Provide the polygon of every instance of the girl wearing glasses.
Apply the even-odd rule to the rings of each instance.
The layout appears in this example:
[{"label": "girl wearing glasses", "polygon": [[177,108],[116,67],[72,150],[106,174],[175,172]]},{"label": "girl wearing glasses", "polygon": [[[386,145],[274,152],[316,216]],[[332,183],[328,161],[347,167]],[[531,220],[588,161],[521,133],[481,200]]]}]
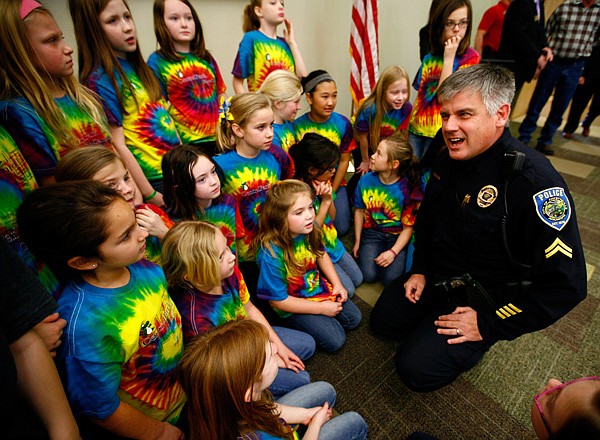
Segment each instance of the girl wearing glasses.
[{"label": "girl wearing glasses", "polygon": [[470,0],[441,0],[435,9],[432,18],[430,28],[430,40],[431,52],[424,57],[422,64],[413,82],[413,87],[417,90],[417,94],[409,127],[409,140],[415,151],[415,155],[420,159],[423,157],[436,133],[441,127],[440,104],[437,99],[437,89],[455,70],[480,63],[480,56],[476,51],[469,47],[470,43],[472,12]]},{"label": "girl wearing glasses", "polygon": [[586,377],[563,383],[555,379],[550,379],[539,395],[535,396],[531,411],[532,424],[537,437],[542,440],[551,439],[600,439],[600,382],[598,376]]}]

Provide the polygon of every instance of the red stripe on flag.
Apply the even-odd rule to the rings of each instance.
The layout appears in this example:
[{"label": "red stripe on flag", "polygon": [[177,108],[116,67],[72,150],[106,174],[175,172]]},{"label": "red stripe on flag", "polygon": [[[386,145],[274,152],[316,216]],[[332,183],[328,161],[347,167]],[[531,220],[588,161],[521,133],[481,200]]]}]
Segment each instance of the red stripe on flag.
[{"label": "red stripe on flag", "polygon": [[350,81],[350,87],[355,107],[371,92],[375,85],[378,77],[378,0],[353,0],[352,19],[352,25],[350,41],[351,66]]}]

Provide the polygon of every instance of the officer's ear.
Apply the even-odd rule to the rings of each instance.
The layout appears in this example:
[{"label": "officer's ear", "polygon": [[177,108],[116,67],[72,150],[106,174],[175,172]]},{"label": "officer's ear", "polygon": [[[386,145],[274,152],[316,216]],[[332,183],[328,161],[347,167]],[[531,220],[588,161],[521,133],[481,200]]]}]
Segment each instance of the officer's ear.
[{"label": "officer's ear", "polygon": [[506,126],[508,122],[510,114],[510,104],[506,103],[504,103],[497,111],[495,117],[496,115],[496,126],[498,127],[502,127],[502,128]]}]

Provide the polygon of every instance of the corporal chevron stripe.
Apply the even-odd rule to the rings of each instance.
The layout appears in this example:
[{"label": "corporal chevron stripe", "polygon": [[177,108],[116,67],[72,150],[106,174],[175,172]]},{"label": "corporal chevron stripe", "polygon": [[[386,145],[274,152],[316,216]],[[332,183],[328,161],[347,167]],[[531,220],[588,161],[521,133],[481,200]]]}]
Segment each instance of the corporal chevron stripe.
[{"label": "corporal chevron stripe", "polygon": [[378,0],[353,0],[352,18],[350,44],[351,65],[350,88],[354,104],[357,107],[362,99],[366,97],[374,87],[378,77]]}]

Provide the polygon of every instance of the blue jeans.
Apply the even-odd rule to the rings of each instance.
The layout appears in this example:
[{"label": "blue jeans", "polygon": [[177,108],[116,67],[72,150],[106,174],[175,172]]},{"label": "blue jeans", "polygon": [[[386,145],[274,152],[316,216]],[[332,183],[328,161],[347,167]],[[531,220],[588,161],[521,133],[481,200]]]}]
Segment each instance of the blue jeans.
[{"label": "blue jeans", "polygon": [[312,314],[294,314],[289,317],[285,318],[286,322],[297,329],[305,332],[313,336],[318,347],[327,352],[333,352],[338,350],[344,345],[346,338],[345,330],[350,330],[356,328],[360,323],[362,315],[357,306],[349,299],[343,305],[343,310],[334,317]]},{"label": "blue jeans", "polygon": [[356,289],[363,281],[363,276],[359,267],[350,254],[346,250],[339,261],[333,264],[337,274],[341,282],[348,293],[349,298],[353,297]]},{"label": "blue jeans", "polygon": [[[333,418],[322,426],[319,435],[319,440],[366,440],[368,427],[363,418],[357,413],[353,412],[345,413]],[[303,386],[276,400],[279,404],[298,407],[309,408],[321,406],[327,401],[331,407],[335,404],[336,397],[336,393],[333,387],[327,382],[317,382]]]},{"label": "blue jeans", "polygon": [[528,145],[537,126],[537,121],[544,106],[554,90],[554,96],[550,112],[544,125],[537,143],[543,145],[551,145],[554,134],[561,124],[563,115],[574,94],[583,71],[584,61],[580,60],[569,64],[559,64],[555,62],[548,63],[541,73],[530,102],[526,117],[519,128],[519,140]]},{"label": "blue jeans", "polygon": [[350,209],[349,200],[347,194],[347,190],[346,186],[340,186],[336,193],[336,197],[334,201],[334,205],[336,209],[336,217],[333,223],[338,233],[338,236],[341,237],[347,234],[349,230],[350,226]]},{"label": "blue jeans", "polygon": [[[309,359],[314,354],[316,346],[314,338],[307,333],[296,330],[283,327],[273,326],[273,330],[287,347],[303,360]],[[278,373],[274,381],[269,388],[274,397],[279,397],[297,388],[310,383],[310,377],[307,371],[300,371],[297,373],[292,370],[284,368],[279,368]]]},{"label": "blue jeans", "polygon": [[433,140],[433,138],[428,137],[419,135],[409,132],[408,136],[408,140],[410,144],[413,148],[413,152],[416,157],[421,160],[427,151]]},{"label": "blue jeans", "polygon": [[396,242],[398,236],[393,234],[379,231],[371,228],[362,229],[361,240],[358,255],[358,264],[363,274],[365,282],[373,282],[380,279],[386,287],[392,281],[404,273],[405,269],[406,255],[406,247],[402,250],[388,267],[382,267],[375,263],[375,258],[385,251],[391,248]]}]

